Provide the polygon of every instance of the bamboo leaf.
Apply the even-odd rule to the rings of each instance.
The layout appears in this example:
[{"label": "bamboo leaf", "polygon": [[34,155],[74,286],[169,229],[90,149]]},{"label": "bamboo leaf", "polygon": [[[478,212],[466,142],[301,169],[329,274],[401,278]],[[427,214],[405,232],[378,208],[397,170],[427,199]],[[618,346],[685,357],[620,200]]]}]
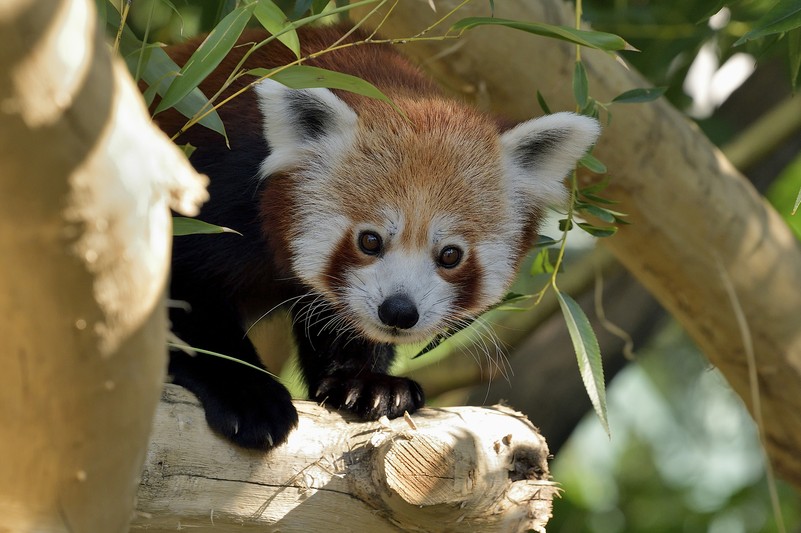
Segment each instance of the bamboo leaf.
[{"label": "bamboo leaf", "polygon": [[531,22],[527,22],[489,17],[469,17],[456,22],[451,28],[451,31],[463,31],[484,25],[498,25],[512,28],[538,35],[557,39],[592,48],[606,51],[637,50],[619,36],[604,32],[575,29],[570,27]]},{"label": "bamboo leaf", "polygon": [[623,104],[642,103],[652,102],[662,96],[666,91],[668,87],[653,87],[651,88],[638,88],[627,91],[619,95],[612,100],[611,103]]},{"label": "bamboo leaf", "polygon": [[557,291],[557,297],[566,322],[576,355],[580,372],[586,391],[606,433],[610,435],[607,413],[604,379],[600,349],[594,332],[588,318],[579,305],[567,294]]},{"label": "bamboo leaf", "polygon": [[175,105],[194,89],[218,66],[235,44],[255,10],[256,4],[250,3],[237,8],[227,15],[210,33],[181,69],[177,77],[173,80],[154,113],[158,113]]},{"label": "bamboo leaf", "polygon": [[791,214],[795,215],[798,209],[801,204],[801,188],[794,203],[794,205]]},{"label": "bamboo leaf", "polygon": [[207,223],[197,219],[182,217],[173,217],[173,236],[180,236],[202,234],[209,234],[232,233],[240,235],[242,234],[232,229]]},{"label": "bamboo leaf", "polygon": [[287,18],[283,11],[271,0],[258,0],[254,13],[255,17],[259,22],[270,34],[275,35],[277,39],[293,52],[296,57],[300,58],[300,44],[298,36],[294,26]]},{"label": "bamboo leaf", "polygon": [[748,41],[775,34],[782,33],[801,27],[801,3],[797,0],[780,0],[762,16],[754,25],[752,29],[735,42],[733,46],[739,45]]}]

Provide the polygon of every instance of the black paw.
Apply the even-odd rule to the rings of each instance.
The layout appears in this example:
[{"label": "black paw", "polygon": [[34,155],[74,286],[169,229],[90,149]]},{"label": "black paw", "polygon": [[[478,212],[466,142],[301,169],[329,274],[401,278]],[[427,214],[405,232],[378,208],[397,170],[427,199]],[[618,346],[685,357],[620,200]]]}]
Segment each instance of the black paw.
[{"label": "black paw", "polygon": [[298,416],[287,389],[267,375],[262,379],[252,377],[245,381],[233,384],[223,390],[208,388],[201,393],[197,394],[204,406],[207,422],[212,429],[242,447],[265,450],[270,449],[285,442],[290,432],[297,426]]},{"label": "black paw", "polygon": [[314,394],[314,399],[320,403],[351,411],[366,420],[375,420],[385,415],[389,418],[395,418],[402,415],[404,411],[413,412],[424,405],[424,394],[419,384],[407,378],[371,373],[357,377],[347,376],[332,376],[322,379]]}]

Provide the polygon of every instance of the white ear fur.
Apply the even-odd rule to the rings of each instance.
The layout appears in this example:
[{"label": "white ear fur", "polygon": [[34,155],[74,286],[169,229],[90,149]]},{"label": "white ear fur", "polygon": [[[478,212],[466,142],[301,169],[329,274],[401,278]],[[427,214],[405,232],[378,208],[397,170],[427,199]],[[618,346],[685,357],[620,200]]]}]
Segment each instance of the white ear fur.
[{"label": "white ear fur", "polygon": [[291,168],[311,159],[324,160],[344,153],[353,141],[358,118],[354,110],[330,91],[322,88],[302,89],[291,89],[271,79],[264,79],[255,88],[258,104],[262,114],[264,135],[270,149],[270,154],[262,163],[259,178],[263,179],[273,173]]},{"label": "white ear fur", "polygon": [[564,205],[566,198],[566,190],[563,183],[563,179],[596,140],[600,132],[600,127],[596,119],[567,112],[560,112],[527,121],[504,133],[501,137],[504,167],[516,200],[539,205]]}]

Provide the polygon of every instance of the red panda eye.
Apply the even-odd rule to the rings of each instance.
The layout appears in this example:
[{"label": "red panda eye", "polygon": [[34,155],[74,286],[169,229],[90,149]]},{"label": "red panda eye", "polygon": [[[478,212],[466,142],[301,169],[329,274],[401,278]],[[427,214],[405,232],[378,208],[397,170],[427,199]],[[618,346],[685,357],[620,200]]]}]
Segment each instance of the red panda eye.
[{"label": "red panda eye", "polygon": [[370,255],[378,255],[382,250],[382,239],[377,233],[370,231],[364,231],[359,234],[358,243],[360,250],[364,253]]},{"label": "red panda eye", "polygon": [[438,260],[439,265],[445,268],[452,268],[458,265],[462,258],[462,251],[460,248],[453,246],[447,246],[441,250]]}]

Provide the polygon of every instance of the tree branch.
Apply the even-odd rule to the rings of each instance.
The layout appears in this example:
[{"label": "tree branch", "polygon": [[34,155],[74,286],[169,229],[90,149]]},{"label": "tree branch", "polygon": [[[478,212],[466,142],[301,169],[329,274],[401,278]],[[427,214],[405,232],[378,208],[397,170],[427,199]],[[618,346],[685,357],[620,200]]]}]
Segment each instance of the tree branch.
[{"label": "tree branch", "polygon": [[176,385],[167,385],[155,419],[154,430],[138,497],[138,512],[131,529],[157,532],[190,526],[194,532],[263,531],[268,526],[285,532],[342,531],[398,532],[403,531],[445,532],[465,528],[485,532],[543,531],[550,516],[551,500],[558,489],[548,480],[547,445],[525,417],[505,407],[423,409],[408,419],[361,423],[311,402],[296,402],[301,422],[286,444],[266,454],[240,449],[209,431],[202,408],[192,395]]}]

